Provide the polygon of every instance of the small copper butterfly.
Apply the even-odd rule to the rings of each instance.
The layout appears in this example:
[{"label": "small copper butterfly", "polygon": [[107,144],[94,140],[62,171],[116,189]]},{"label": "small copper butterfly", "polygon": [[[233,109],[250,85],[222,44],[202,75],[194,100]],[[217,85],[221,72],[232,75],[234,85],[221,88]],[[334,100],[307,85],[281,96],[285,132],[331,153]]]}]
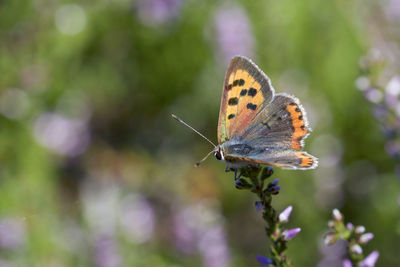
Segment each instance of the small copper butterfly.
[{"label": "small copper butterfly", "polygon": [[297,98],[285,93],[276,94],[268,77],[248,58],[241,56],[236,56],[230,62],[225,78],[220,109],[218,127],[218,146],[214,144],[200,133],[174,115],[173,117],[199,134],[213,145],[214,149],[202,160],[196,165],[198,165],[213,152],[217,160],[226,162],[227,169],[232,169],[236,171],[245,166],[262,164],[275,166],[287,169],[300,169],[304,170],[317,168],[318,163],[317,158],[303,151],[304,140],[310,132],[305,110]]}]

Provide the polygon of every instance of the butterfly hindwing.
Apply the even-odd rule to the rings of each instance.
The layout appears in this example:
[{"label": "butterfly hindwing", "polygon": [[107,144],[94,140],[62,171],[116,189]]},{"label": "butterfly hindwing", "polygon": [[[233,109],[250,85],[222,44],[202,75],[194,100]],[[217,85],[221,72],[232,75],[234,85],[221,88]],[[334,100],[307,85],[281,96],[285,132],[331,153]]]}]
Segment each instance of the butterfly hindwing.
[{"label": "butterfly hindwing", "polygon": [[262,146],[270,146],[279,147],[296,150],[299,150],[303,148],[304,139],[306,138],[311,130],[308,125],[307,117],[303,107],[296,98],[287,94],[281,93],[275,96],[272,102],[264,106],[262,110],[257,115],[242,135],[242,139],[251,142],[256,143]]},{"label": "butterfly hindwing", "polygon": [[244,57],[239,56],[232,59],[227,71],[224,85],[219,118],[218,129],[218,141],[221,143],[241,134],[247,128],[249,124],[261,109],[265,103],[269,103],[273,99],[274,91],[267,76],[250,60]]}]

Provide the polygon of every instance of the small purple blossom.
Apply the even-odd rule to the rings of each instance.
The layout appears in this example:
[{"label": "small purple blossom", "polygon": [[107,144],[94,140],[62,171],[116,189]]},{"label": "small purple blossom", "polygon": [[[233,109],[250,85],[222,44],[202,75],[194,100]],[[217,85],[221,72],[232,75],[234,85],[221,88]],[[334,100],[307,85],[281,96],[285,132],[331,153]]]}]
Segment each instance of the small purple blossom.
[{"label": "small purple blossom", "polygon": [[261,264],[262,265],[265,267],[268,267],[269,265],[274,263],[275,262],[271,259],[264,256],[257,255],[256,258]]},{"label": "small purple blossom", "polygon": [[360,245],[358,244],[354,244],[350,246],[350,249],[353,253],[358,254],[362,254],[363,252],[363,251]]},{"label": "small purple blossom", "polygon": [[286,209],[279,214],[279,222],[284,223],[288,222],[290,216],[292,211],[292,206],[288,206]]},{"label": "small purple blossom", "polygon": [[336,221],[341,221],[343,220],[343,216],[338,209],[334,209],[332,212],[333,216]]},{"label": "small purple blossom", "polygon": [[288,241],[295,237],[301,230],[301,228],[292,228],[294,229],[289,229],[282,232],[282,236],[281,234],[283,240]]},{"label": "small purple blossom", "polygon": [[100,267],[110,267],[119,266],[121,263],[121,258],[119,254],[119,250],[117,242],[112,238],[104,236],[98,239],[95,244],[94,249],[95,266]]},{"label": "small purple blossom", "polygon": [[135,5],[135,9],[140,20],[144,25],[151,26],[158,26],[166,23],[174,18],[178,16],[181,8],[182,2],[181,0],[141,0]]},{"label": "small purple blossom", "polygon": [[351,231],[354,229],[354,225],[350,222],[346,224],[346,228]]},{"label": "small purple blossom", "polygon": [[359,239],[359,241],[361,244],[365,244],[372,240],[374,237],[375,236],[371,233],[366,233],[362,235],[361,235]]},{"label": "small purple blossom", "polygon": [[342,267],[352,267],[352,264],[350,260],[348,259],[344,259],[342,263]]},{"label": "small purple blossom", "polygon": [[355,229],[355,233],[358,234],[363,234],[365,231],[365,227],[363,226],[357,226]]},{"label": "small purple blossom", "polygon": [[253,52],[254,40],[251,28],[251,24],[244,9],[237,5],[230,4],[228,5],[222,5],[216,12],[214,16],[218,47],[224,61],[227,62],[234,56],[238,54],[253,58]]},{"label": "small purple blossom", "polygon": [[279,179],[277,178],[273,180],[270,184],[273,185],[278,185],[279,181]]},{"label": "small purple blossom", "polygon": [[18,249],[25,243],[26,227],[22,220],[11,218],[2,218],[0,221],[0,249],[5,249],[14,250]]},{"label": "small purple blossom", "polygon": [[261,211],[262,207],[263,207],[263,203],[260,201],[256,201],[255,204],[257,211]]},{"label": "small purple blossom", "polygon": [[363,267],[374,267],[376,262],[377,261],[379,256],[379,252],[377,251],[373,251],[361,262],[360,266]]}]

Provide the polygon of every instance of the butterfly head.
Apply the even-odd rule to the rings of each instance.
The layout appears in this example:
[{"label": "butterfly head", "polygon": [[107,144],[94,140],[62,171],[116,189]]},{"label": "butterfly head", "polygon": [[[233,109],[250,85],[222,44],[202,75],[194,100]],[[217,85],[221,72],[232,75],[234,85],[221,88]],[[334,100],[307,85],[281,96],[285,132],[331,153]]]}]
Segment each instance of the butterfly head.
[{"label": "butterfly head", "polygon": [[222,160],[223,161],[225,160],[224,155],[224,154],[220,145],[218,145],[214,150],[214,155],[217,160],[220,161]]}]

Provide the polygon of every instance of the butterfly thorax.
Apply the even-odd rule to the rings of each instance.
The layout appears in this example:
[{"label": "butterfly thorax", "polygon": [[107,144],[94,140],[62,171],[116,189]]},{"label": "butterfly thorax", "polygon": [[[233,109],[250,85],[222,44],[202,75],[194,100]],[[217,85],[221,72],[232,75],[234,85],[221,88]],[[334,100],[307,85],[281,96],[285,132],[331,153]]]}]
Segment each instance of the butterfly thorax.
[{"label": "butterfly thorax", "polygon": [[214,155],[217,160],[226,162],[227,168],[231,168],[236,169],[251,165],[256,165],[256,162],[252,162],[246,157],[250,152],[254,151],[255,148],[246,143],[241,142],[236,140],[230,140],[217,146]]}]

